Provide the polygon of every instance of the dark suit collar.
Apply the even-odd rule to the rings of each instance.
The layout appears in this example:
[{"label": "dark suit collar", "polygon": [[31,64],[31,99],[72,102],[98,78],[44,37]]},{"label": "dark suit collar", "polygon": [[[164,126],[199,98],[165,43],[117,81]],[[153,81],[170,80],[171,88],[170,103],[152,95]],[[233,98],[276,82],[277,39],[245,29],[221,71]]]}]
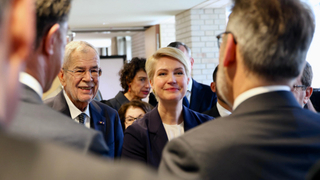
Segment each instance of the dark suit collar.
[{"label": "dark suit collar", "polygon": [[267,109],[274,110],[279,108],[288,107],[301,108],[297,101],[293,95],[290,91],[272,91],[274,92],[270,92],[257,95],[249,98],[243,102],[234,110],[232,114],[241,113],[253,113],[258,111],[269,110]]},{"label": "dark suit collar", "polygon": [[22,88],[20,96],[21,101],[22,101],[38,104],[43,104],[43,102],[41,98],[36,91],[35,92],[32,88],[25,84],[21,83]]}]

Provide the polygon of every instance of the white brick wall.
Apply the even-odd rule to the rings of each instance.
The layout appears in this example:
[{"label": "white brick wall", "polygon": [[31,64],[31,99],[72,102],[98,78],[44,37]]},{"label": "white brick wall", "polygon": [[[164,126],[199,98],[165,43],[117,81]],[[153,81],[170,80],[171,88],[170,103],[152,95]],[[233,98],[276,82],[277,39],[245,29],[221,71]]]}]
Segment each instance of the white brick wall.
[{"label": "white brick wall", "polygon": [[131,37],[132,39],[131,38],[132,44],[132,57],[135,57],[146,58],[145,55],[146,54],[145,49],[145,32],[138,32]]},{"label": "white brick wall", "polygon": [[199,82],[209,85],[212,81],[212,75],[213,71],[218,63],[219,54],[219,50],[217,44],[216,35],[224,31],[226,26],[226,12],[225,8],[219,8],[215,9],[193,9],[185,11],[175,16],[176,24],[176,40],[184,43],[189,46],[192,52],[192,56],[195,61],[193,68],[192,73],[193,78]]},{"label": "white brick wall", "polygon": [[160,47],[165,47],[172,42],[174,42],[176,40],[175,31],[176,33],[175,27],[175,23],[161,23],[160,26]]}]

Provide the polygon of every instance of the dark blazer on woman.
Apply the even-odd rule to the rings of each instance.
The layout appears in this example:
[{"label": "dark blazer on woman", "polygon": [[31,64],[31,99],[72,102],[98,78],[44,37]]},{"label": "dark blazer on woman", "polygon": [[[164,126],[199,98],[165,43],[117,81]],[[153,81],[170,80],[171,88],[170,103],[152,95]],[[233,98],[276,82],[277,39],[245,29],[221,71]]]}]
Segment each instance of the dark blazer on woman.
[{"label": "dark blazer on woman", "polygon": [[111,107],[117,111],[120,109],[121,105],[125,104],[126,103],[131,102],[123,95],[125,94],[121,91],[119,91],[117,95],[113,98],[108,100],[102,100],[101,102],[106,104]]},{"label": "dark blazer on woman", "polygon": [[[124,140],[122,152],[122,157],[142,161],[156,168],[158,168],[161,158],[164,147],[168,141],[168,139],[158,111],[157,107],[150,112],[146,114],[143,118],[138,120],[126,129],[124,136]],[[209,120],[214,119],[210,116],[198,113],[184,106],[183,107],[184,131],[187,131],[192,128]]]}]

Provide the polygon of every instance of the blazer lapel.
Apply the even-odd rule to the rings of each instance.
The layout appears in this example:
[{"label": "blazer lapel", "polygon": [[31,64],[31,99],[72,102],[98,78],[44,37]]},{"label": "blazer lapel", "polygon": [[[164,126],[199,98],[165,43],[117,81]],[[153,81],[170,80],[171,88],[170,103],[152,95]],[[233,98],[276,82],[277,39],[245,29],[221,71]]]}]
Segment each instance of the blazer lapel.
[{"label": "blazer lapel", "polygon": [[147,123],[149,123],[147,125],[149,130],[150,140],[151,156],[149,157],[153,157],[152,161],[156,164],[159,163],[162,155],[162,151],[164,148],[164,147],[168,141],[168,139],[163,125],[158,111],[157,106],[156,106],[149,115]]},{"label": "blazer lapel", "polygon": [[187,131],[193,128],[194,127],[196,127],[200,122],[197,121],[197,117],[196,119],[191,113],[189,109],[184,106],[183,105],[183,110],[184,126],[184,131]]},{"label": "blazer lapel", "polygon": [[183,105],[187,107],[191,106],[190,105],[186,96],[184,96],[183,101]]},{"label": "blazer lapel", "polygon": [[65,98],[63,94],[63,89],[54,99],[54,100],[52,108],[55,109],[60,112],[68,116],[69,117],[71,117],[70,111],[67,103]]},{"label": "blazer lapel", "polygon": [[[99,105],[94,102],[96,101],[92,101],[89,105],[91,118],[91,124],[95,130],[101,131],[104,134],[106,134],[106,122],[108,118],[109,120],[109,116],[103,116],[102,111],[102,110],[99,106]],[[107,121],[110,122],[110,120]]]}]

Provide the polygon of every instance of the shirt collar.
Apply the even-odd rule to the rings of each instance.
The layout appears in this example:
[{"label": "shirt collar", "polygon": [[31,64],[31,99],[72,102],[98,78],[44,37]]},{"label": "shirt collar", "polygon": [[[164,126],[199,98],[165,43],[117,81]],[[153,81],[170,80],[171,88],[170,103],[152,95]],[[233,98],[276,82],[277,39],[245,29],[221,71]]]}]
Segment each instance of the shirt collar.
[{"label": "shirt collar", "polygon": [[233,110],[234,110],[244,101],[248,99],[253,96],[265,93],[276,91],[290,91],[290,87],[288,86],[274,85],[276,86],[266,86],[254,88],[247,91],[246,91],[238,96],[235,100],[233,106]]},{"label": "shirt collar", "polygon": [[231,114],[231,112],[223,107],[223,106],[220,105],[218,101],[217,104],[217,106],[216,106],[221,117],[227,116]]},{"label": "shirt collar", "polygon": [[69,108],[72,120],[73,119],[75,119],[79,114],[84,113],[90,118],[90,112],[88,107],[90,105],[88,104],[84,112],[81,111],[75,106],[66,93],[64,89],[63,91],[63,94],[65,98]]},{"label": "shirt collar", "polygon": [[40,84],[34,77],[29,74],[25,72],[20,72],[19,77],[19,79],[20,83],[24,84],[31,88],[32,89],[42,98],[43,92],[43,90]]},{"label": "shirt collar", "polygon": [[192,88],[193,81],[192,78],[190,78],[189,83],[187,89],[187,90],[191,92]]}]

